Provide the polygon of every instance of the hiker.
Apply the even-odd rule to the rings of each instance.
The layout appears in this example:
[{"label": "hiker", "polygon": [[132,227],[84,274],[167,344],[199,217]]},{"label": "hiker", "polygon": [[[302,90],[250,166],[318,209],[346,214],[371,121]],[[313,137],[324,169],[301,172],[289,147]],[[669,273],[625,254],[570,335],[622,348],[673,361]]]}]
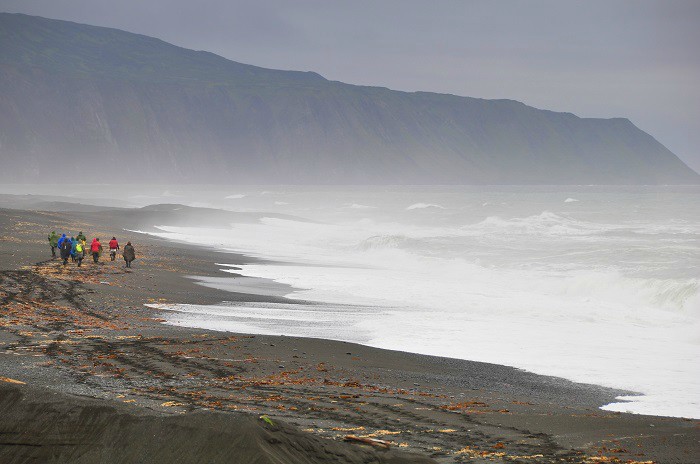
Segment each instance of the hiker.
[{"label": "hiker", "polygon": [[99,257],[103,248],[102,247],[101,243],[99,242],[99,238],[94,238],[92,242],[90,247],[94,262],[94,263],[98,263],[99,259]]},{"label": "hiker", "polygon": [[58,242],[59,238],[58,234],[54,231],[52,231],[48,236],[48,240],[51,248],[52,258],[56,258],[56,250],[58,247]]},{"label": "hiker", "polygon": [[61,240],[60,249],[60,255],[63,260],[63,266],[67,265],[69,257],[70,257],[71,253],[72,244],[70,240],[71,239],[65,238],[65,234],[62,241]]},{"label": "hiker", "polygon": [[77,262],[78,267],[80,267],[83,259],[84,257],[84,246],[83,241],[80,241],[76,239],[75,244],[75,258]]},{"label": "hiker", "polygon": [[76,262],[76,245],[79,243],[74,236],[70,238],[71,244],[71,251],[70,253],[72,262]]},{"label": "hiker", "polygon": [[61,248],[62,250],[62,245],[63,243],[66,239],[66,235],[65,233],[61,235],[61,236],[58,240],[57,245],[60,251]]},{"label": "hiker", "polygon": [[110,257],[111,261],[114,261],[116,256],[116,252],[120,249],[118,242],[115,237],[111,237],[113,238],[109,241]]},{"label": "hiker", "polygon": [[85,235],[84,235],[82,231],[80,231],[78,235],[76,237],[77,240],[83,242],[83,246],[86,243],[87,239]]},{"label": "hiker", "polygon": [[126,263],[126,267],[129,268],[131,267],[131,262],[136,259],[135,258],[135,250],[130,241],[129,240],[123,250],[123,256]]},{"label": "hiker", "polygon": [[81,237],[82,231],[81,234],[79,234],[77,238],[79,242],[82,246],[83,251],[84,255],[87,249],[88,249],[86,239],[87,238],[83,235],[81,239]]}]

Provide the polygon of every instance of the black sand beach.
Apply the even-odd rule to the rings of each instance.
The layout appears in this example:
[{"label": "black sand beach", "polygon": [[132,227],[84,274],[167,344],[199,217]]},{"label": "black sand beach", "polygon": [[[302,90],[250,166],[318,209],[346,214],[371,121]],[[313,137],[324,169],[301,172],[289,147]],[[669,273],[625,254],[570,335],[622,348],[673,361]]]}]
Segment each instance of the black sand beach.
[{"label": "black sand beach", "polygon": [[[232,334],[164,325],[159,312],[143,305],[156,302],[213,304],[223,301],[285,301],[282,297],[231,293],[198,285],[190,276],[226,277],[213,263],[248,263],[253,259],[170,242],[122,230],[147,228],[149,221],[174,224],[211,218],[205,213],[165,206],[143,210],[107,209],[62,205],[51,205],[52,211],[0,209],[0,462],[123,462],[360,463],[461,462],[694,463],[700,455],[700,421],[615,413],[597,409],[623,392],[536,375],[504,366],[402,353],[325,340]],[[46,236],[53,229],[134,242],[138,259],[128,271],[121,260],[63,266],[51,258]],[[347,436],[381,440],[389,446],[363,444]]]}]

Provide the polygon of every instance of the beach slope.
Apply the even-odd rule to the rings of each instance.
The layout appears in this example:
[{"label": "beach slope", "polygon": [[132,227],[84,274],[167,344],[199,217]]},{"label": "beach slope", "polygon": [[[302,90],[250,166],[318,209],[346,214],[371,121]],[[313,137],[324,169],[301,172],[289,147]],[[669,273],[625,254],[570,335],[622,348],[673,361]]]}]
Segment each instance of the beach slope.
[{"label": "beach slope", "polygon": [[[250,257],[218,253],[124,231],[132,214],[125,210],[86,211],[74,213],[0,209],[0,412],[0,462],[10,462],[174,462],[286,462],[539,462],[693,463],[700,454],[699,421],[604,412],[598,408],[624,392],[537,375],[504,366],[410,354],[326,340],[224,333],[164,325],[161,312],[143,305],[147,303],[189,303],[214,304],[223,301],[284,301],[283,297],[232,293],[201,286],[188,276],[237,278],[217,271],[216,262],[252,262]],[[86,263],[80,268],[51,259],[46,234],[55,229],[132,240],[139,256],[132,269],[125,269],[122,262]],[[347,440],[349,436],[386,442],[388,449]]]}]

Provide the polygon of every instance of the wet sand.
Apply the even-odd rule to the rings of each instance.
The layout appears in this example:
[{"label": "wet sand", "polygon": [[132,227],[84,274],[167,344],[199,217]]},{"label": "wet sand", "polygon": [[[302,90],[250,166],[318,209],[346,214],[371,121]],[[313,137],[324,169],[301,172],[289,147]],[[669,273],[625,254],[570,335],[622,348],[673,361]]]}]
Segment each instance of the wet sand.
[{"label": "wet sand", "polygon": [[[145,228],[153,217],[170,224],[212,219],[208,214],[166,206],[152,209],[67,212],[0,210],[0,409],[0,462],[134,462],[137,456],[148,456],[147,462],[232,462],[290,462],[626,462],[693,463],[700,454],[699,421],[604,412],[597,408],[622,392],[528,373],[504,366],[410,354],[324,340],[223,333],[165,325],[160,312],[143,305],[156,302],[215,304],[222,301],[286,301],[283,297],[232,293],[203,286],[189,276],[236,279],[218,270],[216,262],[247,264],[252,258],[182,245],[122,230]],[[81,268],[51,259],[46,236],[52,229],[97,235],[105,241],[113,235],[134,242],[138,257],[130,271],[121,260],[95,265],[87,259]],[[389,441],[389,450],[343,440],[349,435]],[[117,452],[132,445],[134,454]],[[245,430],[247,440],[233,440]],[[259,418],[262,414],[270,418],[273,426]],[[237,433],[221,434],[222,427]],[[183,448],[196,450],[189,456]]]}]

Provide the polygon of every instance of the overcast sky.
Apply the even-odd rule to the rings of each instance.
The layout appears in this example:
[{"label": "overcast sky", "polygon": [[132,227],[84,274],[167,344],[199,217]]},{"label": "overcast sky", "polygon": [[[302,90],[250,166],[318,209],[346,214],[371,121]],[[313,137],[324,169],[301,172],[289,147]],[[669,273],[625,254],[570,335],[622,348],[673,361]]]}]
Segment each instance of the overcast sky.
[{"label": "overcast sky", "polygon": [[24,13],[122,29],[160,38],[183,47],[210,51],[239,62],[280,69],[313,70],[332,80],[411,91],[422,90],[476,97],[514,99],[539,108],[571,112],[583,117],[626,117],[659,140],[693,168],[700,172],[700,1],[596,0],[579,1],[413,0],[262,0],[248,1],[226,0],[0,0],[0,11]]}]

